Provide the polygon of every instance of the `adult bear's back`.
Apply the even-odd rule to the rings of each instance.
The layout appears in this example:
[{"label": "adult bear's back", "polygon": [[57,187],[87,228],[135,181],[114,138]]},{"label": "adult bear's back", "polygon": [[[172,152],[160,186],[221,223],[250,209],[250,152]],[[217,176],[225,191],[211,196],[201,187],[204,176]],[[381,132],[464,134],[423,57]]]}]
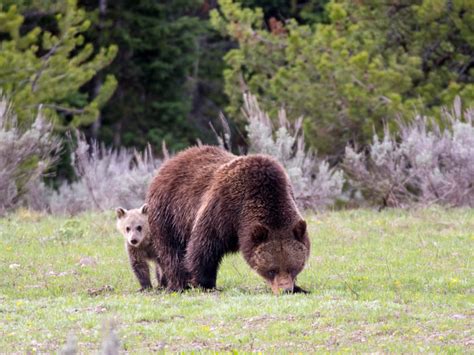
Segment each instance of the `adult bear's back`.
[{"label": "adult bear's back", "polygon": [[189,237],[202,196],[208,189],[213,180],[214,173],[224,164],[237,157],[217,147],[205,146],[188,148],[163,164],[152,181],[148,191],[147,202],[149,206],[149,220],[152,237],[158,233],[165,233],[169,235],[173,235],[177,242],[183,243]]}]

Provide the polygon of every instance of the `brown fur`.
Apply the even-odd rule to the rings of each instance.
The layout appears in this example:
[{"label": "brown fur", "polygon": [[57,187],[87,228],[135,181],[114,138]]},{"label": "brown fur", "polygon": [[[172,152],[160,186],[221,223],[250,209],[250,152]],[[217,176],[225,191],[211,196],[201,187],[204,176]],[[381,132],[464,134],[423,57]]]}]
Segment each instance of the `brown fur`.
[{"label": "brown fur", "polygon": [[166,280],[162,274],[161,268],[158,262],[157,254],[150,238],[150,235],[147,212],[148,208],[146,204],[140,208],[128,210],[121,208],[116,208],[117,222],[117,228],[125,239],[125,244],[131,267],[141,286],[141,290],[152,288],[152,284],[150,278],[149,262],[155,263],[156,275],[159,286],[166,287]]},{"label": "brown fur", "polygon": [[296,277],[303,268],[309,253],[310,246],[306,231],[306,225],[297,209],[288,177],[282,166],[271,157],[260,155],[237,157],[216,147],[205,146],[190,148],[165,163],[150,185],[148,196],[150,231],[170,290],[182,290],[189,284],[206,288],[215,288],[218,266],[225,253],[240,251],[251,267],[269,282],[275,294],[281,290],[297,292],[302,290],[294,284]]}]

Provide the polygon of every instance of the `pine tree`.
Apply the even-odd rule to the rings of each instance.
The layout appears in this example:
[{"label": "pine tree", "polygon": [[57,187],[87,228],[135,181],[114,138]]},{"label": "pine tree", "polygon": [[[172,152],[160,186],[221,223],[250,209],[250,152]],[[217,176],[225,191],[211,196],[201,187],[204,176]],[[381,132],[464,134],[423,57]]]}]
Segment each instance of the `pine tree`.
[{"label": "pine tree", "polygon": [[111,63],[117,51],[117,47],[113,45],[96,50],[91,43],[85,41],[84,35],[91,23],[85,11],[78,8],[75,0],[70,0],[39,15],[51,29],[45,29],[39,25],[32,28],[25,27],[25,17],[19,13],[17,6],[11,5],[7,8],[0,7],[0,89],[11,99],[20,124],[30,125],[41,105],[44,115],[53,121],[58,130],[69,126],[78,127],[89,125],[98,117],[99,111],[112,94],[117,83],[113,76],[108,76],[100,90],[95,97],[91,98],[80,89],[95,76],[97,72]]},{"label": "pine tree", "polygon": [[436,115],[440,106],[450,104],[455,95],[460,95],[466,105],[474,104],[474,26],[474,2],[459,0],[428,0],[385,2],[370,0],[365,1],[331,0],[326,7],[328,22],[314,25],[299,24],[295,21],[280,22],[268,27],[264,21],[262,11],[246,9],[231,0],[220,0],[220,12],[214,12],[212,19],[214,26],[239,42],[239,47],[226,54],[225,87],[230,100],[228,111],[231,116],[237,116],[241,103],[241,91],[248,90],[258,95],[265,108],[271,111],[283,105],[292,117],[304,116],[308,142],[323,152],[341,155],[347,141],[365,144],[371,137],[374,130],[380,131],[386,122],[392,127],[397,114],[409,117],[408,112],[416,111]]}]

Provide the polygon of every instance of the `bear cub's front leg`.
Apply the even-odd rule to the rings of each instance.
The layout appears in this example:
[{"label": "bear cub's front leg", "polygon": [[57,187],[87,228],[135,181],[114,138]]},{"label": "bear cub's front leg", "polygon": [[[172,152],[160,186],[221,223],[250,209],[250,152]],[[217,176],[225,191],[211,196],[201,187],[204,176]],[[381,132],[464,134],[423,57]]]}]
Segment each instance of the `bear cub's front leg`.
[{"label": "bear cub's front leg", "polygon": [[144,291],[152,288],[152,284],[151,284],[149,267],[146,261],[147,260],[135,260],[134,258],[135,254],[129,253],[131,266],[132,266],[132,269],[140,284],[141,288],[139,291]]}]

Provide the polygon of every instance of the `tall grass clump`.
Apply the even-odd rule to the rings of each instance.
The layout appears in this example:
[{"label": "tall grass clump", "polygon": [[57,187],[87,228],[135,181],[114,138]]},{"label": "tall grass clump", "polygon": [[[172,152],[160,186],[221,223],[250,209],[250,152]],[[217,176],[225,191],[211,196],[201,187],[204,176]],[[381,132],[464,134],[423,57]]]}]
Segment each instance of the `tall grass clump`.
[{"label": "tall grass clump", "polygon": [[373,141],[366,151],[357,151],[347,146],[343,166],[353,185],[361,190],[369,201],[389,207],[405,207],[415,205],[439,204],[451,207],[474,206],[474,110],[470,108],[463,111],[460,98],[456,98],[452,110],[443,109],[440,123],[431,118],[418,116],[410,123],[399,122],[398,134],[393,135],[386,129],[383,138],[374,135]]},{"label": "tall grass clump", "polygon": [[24,203],[31,190],[40,183],[41,178],[56,160],[61,146],[60,140],[53,135],[52,125],[47,122],[39,111],[32,125],[24,128],[18,126],[16,116],[13,111],[8,100],[0,96],[0,215]]},{"label": "tall grass clump", "polygon": [[285,168],[292,182],[295,198],[299,206],[305,209],[318,210],[332,205],[341,195],[344,182],[343,174],[341,170],[330,167],[327,161],[318,159],[314,152],[306,149],[302,127],[302,118],[297,119],[292,125],[287,118],[285,110],[281,109],[278,114],[278,126],[274,127],[267,113],[261,109],[255,96],[245,93],[243,112],[247,122],[246,130],[248,134],[249,152],[267,154],[277,159]]},{"label": "tall grass clump", "polygon": [[75,214],[89,210],[107,210],[119,206],[127,208],[133,208],[139,206],[144,202],[148,185],[161,161],[153,158],[150,145],[142,152],[123,148],[117,149],[108,148],[95,141],[88,143],[82,134],[77,134],[77,146],[72,155],[73,168],[79,180],[72,183],[63,182],[58,190],[50,194],[48,198],[48,209],[55,214]]}]

